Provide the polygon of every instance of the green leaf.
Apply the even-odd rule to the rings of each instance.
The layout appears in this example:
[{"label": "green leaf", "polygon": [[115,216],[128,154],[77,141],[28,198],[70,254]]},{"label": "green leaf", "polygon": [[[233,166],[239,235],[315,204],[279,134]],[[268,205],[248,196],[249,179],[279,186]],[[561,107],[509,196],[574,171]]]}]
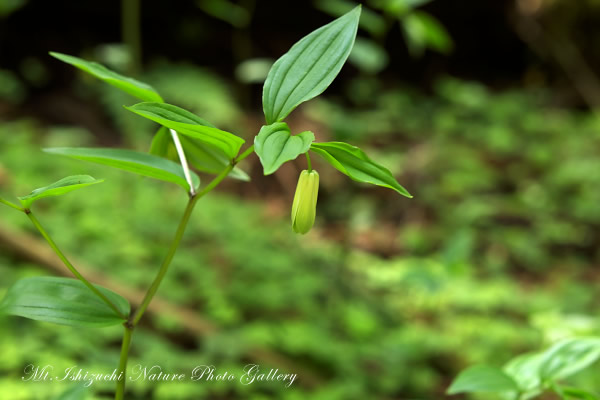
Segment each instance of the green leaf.
[{"label": "green leaf", "polygon": [[[189,163],[195,168],[200,171],[213,174],[218,174],[230,164],[230,161],[225,153],[220,149],[206,143],[190,137],[181,136],[180,140]],[[249,181],[250,177],[242,170],[235,166],[228,176],[243,181]]]},{"label": "green leaf", "polygon": [[[218,174],[231,163],[223,151],[216,147],[190,137],[181,134],[179,138],[187,158],[189,164],[196,169],[203,172],[214,174]],[[156,155],[173,161],[179,163],[179,158],[170,133],[168,128],[162,126],[154,136],[150,150],[150,154]],[[250,177],[242,170],[235,166],[228,176],[243,181],[249,181]]]},{"label": "green leaf", "polygon": [[[378,13],[370,10],[369,8],[366,8],[361,11],[361,16],[359,24],[359,27],[370,33],[371,35],[379,37],[385,34],[387,29],[386,24],[386,20]],[[317,9],[336,17],[340,16],[348,12],[357,6],[356,2],[345,0],[324,0],[313,3]]]},{"label": "green leaf", "polygon": [[357,147],[348,144],[343,142],[326,142],[324,143],[312,143],[311,149],[322,157],[334,167],[351,178],[356,181],[369,183],[392,189],[404,196],[412,198],[412,195],[396,181],[389,170],[369,159],[367,155]]},{"label": "green leaf", "polygon": [[540,376],[540,369],[543,362],[542,354],[537,353],[530,353],[520,355],[512,359],[503,368],[504,372],[516,381],[523,395],[522,394],[523,399],[534,397],[542,391],[541,387],[542,383]]},{"label": "green leaf", "polygon": [[171,149],[175,151],[175,157],[177,154],[173,144],[168,128],[161,126],[155,134],[152,140],[149,152],[149,154],[157,156],[174,160],[171,156]]},{"label": "green leaf", "polygon": [[159,94],[149,85],[129,77],[123,76],[115,72],[110,70],[102,65],[94,62],[91,62],[72,56],[55,52],[50,52],[50,55],[64,62],[74,66],[90,74],[111,85],[116,87],[133,96],[144,101],[155,102],[162,102],[163,100]]},{"label": "green leaf", "polygon": [[563,379],[576,373],[584,369],[596,361],[600,358],[600,338],[596,337],[581,337],[566,339],[555,344],[547,350],[543,352],[540,370],[540,376],[543,381],[558,380]]},{"label": "green leaf", "polygon": [[179,133],[186,135],[215,147],[223,151],[227,156],[229,160],[233,160],[238,153],[242,145],[245,141],[241,138],[228,132],[217,129],[213,125],[190,112],[170,104],[160,103],[141,103],[125,108],[141,116],[156,122],[168,128],[173,129]]},{"label": "green leaf", "polygon": [[417,11],[409,14],[400,21],[403,26],[408,48],[412,56],[416,57],[421,56],[426,47],[442,53],[447,53],[452,50],[453,44],[451,37],[440,22],[432,16],[423,12]]},{"label": "green leaf", "polygon": [[264,169],[264,174],[268,175],[273,173],[285,162],[296,159],[298,155],[305,153],[310,149],[311,144],[315,139],[314,134],[308,131],[292,136],[289,128],[287,124],[283,122],[280,122],[262,127],[255,139],[255,152],[259,157]]},{"label": "green leaf", "polygon": [[322,93],[331,83],[338,74],[349,55],[353,46],[357,31],[362,7],[358,6],[349,12],[328,24],[314,31],[292,46],[290,50],[275,62],[268,75],[263,88],[263,108],[267,124],[271,124],[282,120],[301,103],[311,99]]},{"label": "green leaf", "polygon": [[555,392],[560,395],[563,400],[598,400],[599,398],[598,396],[590,392],[578,388],[562,386],[555,384],[551,386]]},{"label": "green leaf", "polygon": [[[48,153],[62,155],[81,160],[92,162],[109,166],[127,171],[180,185],[187,191],[190,189],[181,166],[175,162],[159,157],[145,153],[123,149],[101,148],[49,148],[43,150]],[[192,179],[196,189],[200,182],[200,178],[194,173],[192,173]]]},{"label": "green leaf", "polygon": [[504,373],[501,369],[489,366],[481,365],[475,365],[461,372],[457,378],[452,383],[447,392],[449,395],[466,392],[508,392],[510,391],[515,392],[519,390],[514,380]]},{"label": "green leaf", "polygon": [[[124,320],[112,309],[95,294],[81,282],[75,279],[55,277],[32,277],[17,281],[7,292],[0,305],[0,312],[5,314],[19,316],[36,320],[74,326],[85,326],[98,327],[122,324]],[[130,310],[129,302],[121,296],[107,289],[95,285],[119,310],[124,315],[128,315]]]},{"label": "green leaf", "polygon": [[62,195],[81,188],[103,182],[105,180],[97,180],[88,175],[78,175],[66,177],[48,186],[33,190],[30,194],[22,197],[18,197],[24,208],[29,208],[32,203],[37,200],[45,197]]}]

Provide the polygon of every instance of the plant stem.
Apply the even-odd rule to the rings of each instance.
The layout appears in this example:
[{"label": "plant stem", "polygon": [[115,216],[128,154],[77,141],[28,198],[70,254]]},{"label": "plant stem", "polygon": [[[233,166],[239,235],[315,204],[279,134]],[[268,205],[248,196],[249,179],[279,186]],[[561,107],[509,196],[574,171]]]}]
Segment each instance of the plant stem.
[{"label": "plant stem", "polygon": [[198,200],[216,187],[229,173],[233,168],[233,163],[229,165],[202,190],[195,195],[191,196],[178,227],[174,238],[167,254],[155,278],[147,292],[140,306],[130,319],[131,326],[136,326],[148,307],[151,301],[158,289],[167,272],[173,258],[178,248],[194,208]]},{"label": "plant stem", "polygon": [[130,62],[128,66],[128,71],[130,75],[136,76],[140,73],[141,67],[141,39],[140,16],[140,0],[121,0],[122,6],[121,20],[123,41],[127,47],[130,57]]},{"label": "plant stem", "polygon": [[130,318],[131,325],[136,326],[148,307],[152,299],[156,293],[168,269],[180,243],[196,202],[197,196],[190,196],[190,199],[185,210],[176,232],[175,236],[155,278],[148,290],[140,306]]},{"label": "plant stem", "polygon": [[72,273],[78,279],[102,300],[119,316],[126,321],[127,317],[116,307],[116,305],[110,300],[100,291],[79,273],[79,271],[75,268],[58,247],[31,211],[28,208],[25,212],[34,225],[45,239],[64,264]]},{"label": "plant stem", "polygon": [[312,166],[311,161],[309,154],[309,152],[306,152],[305,155],[306,155],[307,163],[307,167],[309,172],[313,171],[312,170]]},{"label": "plant stem", "polygon": [[133,331],[133,327],[127,323],[123,325],[125,330],[123,338],[119,364],[117,373],[118,373],[119,378],[117,381],[117,387],[116,391],[115,400],[124,400],[124,395],[126,379],[126,370],[127,364],[130,345]]},{"label": "plant stem", "polygon": [[247,157],[253,152],[254,152],[254,144],[253,144],[244,151],[241,155],[236,158],[233,162],[234,165],[238,163]]},{"label": "plant stem", "polygon": [[196,194],[190,194],[190,198],[169,249],[154,280],[148,290],[140,306],[124,325],[125,329],[122,346],[119,365],[119,373],[123,371],[123,380],[118,380],[115,400],[124,400],[126,368],[133,329],[135,328],[149,306],[167,272],[182,239],[184,233],[197,201],[216,187],[219,183],[225,179],[237,163],[249,156],[254,150],[254,145],[252,145],[226,167],[206,186],[202,190]]},{"label": "plant stem", "polygon": [[8,201],[2,198],[0,198],[0,203],[4,204],[15,209],[23,212],[24,210],[24,209],[11,202]]}]

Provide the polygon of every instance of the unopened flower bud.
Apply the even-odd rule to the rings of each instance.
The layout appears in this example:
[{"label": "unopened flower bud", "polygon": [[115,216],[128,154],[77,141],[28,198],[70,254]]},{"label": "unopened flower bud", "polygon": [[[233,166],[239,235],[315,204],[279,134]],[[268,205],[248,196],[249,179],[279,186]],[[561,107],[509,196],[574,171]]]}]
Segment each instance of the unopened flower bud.
[{"label": "unopened flower bud", "polygon": [[291,219],[294,232],[302,234],[306,234],[311,229],[314,224],[316,213],[316,207],[318,194],[319,178],[319,174],[314,170],[309,171],[303,170],[300,175],[298,182],[292,207]]}]

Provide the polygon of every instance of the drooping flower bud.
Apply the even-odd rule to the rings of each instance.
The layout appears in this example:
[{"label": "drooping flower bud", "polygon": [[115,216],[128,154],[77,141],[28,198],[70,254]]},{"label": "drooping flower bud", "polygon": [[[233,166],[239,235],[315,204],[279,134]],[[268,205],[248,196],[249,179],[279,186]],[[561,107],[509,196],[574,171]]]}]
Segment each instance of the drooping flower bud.
[{"label": "drooping flower bud", "polygon": [[298,182],[292,207],[291,219],[294,232],[302,234],[306,234],[312,227],[315,221],[319,182],[319,174],[314,170],[309,171],[303,170],[300,175]]}]

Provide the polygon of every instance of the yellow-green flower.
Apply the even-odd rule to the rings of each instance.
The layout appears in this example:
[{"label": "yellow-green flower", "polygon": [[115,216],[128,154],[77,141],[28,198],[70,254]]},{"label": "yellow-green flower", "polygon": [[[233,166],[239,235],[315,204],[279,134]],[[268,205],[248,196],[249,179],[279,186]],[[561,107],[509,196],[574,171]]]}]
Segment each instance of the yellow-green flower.
[{"label": "yellow-green flower", "polygon": [[303,170],[300,175],[298,182],[292,207],[291,219],[294,232],[302,234],[306,234],[311,229],[314,224],[316,213],[316,207],[318,194],[319,178],[319,174],[314,170],[309,171]]}]

